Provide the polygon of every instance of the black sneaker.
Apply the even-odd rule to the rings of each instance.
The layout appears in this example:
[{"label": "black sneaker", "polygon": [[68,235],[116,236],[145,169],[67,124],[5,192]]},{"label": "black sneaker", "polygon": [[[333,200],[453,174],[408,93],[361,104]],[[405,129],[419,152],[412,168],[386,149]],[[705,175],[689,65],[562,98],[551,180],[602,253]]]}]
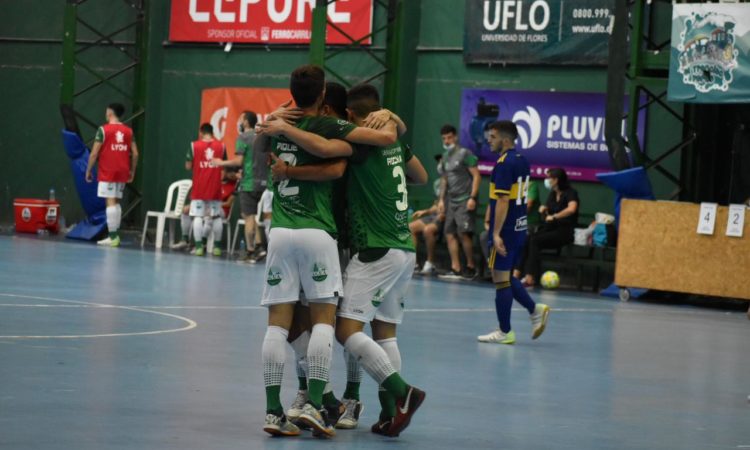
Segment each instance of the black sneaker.
[{"label": "black sneaker", "polygon": [[461,277],[462,278],[466,280],[473,280],[477,278],[478,274],[476,268],[468,268],[468,267],[462,270]]},{"label": "black sneaker", "polygon": [[462,277],[461,272],[453,270],[449,271],[438,275],[438,278],[448,280],[458,280],[462,279]]},{"label": "black sneaker", "polygon": [[376,423],[372,425],[371,430],[372,433],[384,436],[395,437],[399,436],[397,434],[389,435],[388,432],[391,426],[392,418],[384,420],[380,419]]},{"label": "black sneaker", "polygon": [[336,400],[336,404],[330,405],[324,405],[324,409],[326,410],[327,414],[327,423],[332,426],[336,425],[340,417],[345,411],[345,405],[340,400]]},{"label": "black sneaker", "polygon": [[264,248],[260,247],[256,247],[254,255],[255,262],[258,263],[263,261],[267,255],[267,251]]},{"label": "black sneaker", "polygon": [[246,251],[244,255],[240,258],[239,257],[238,262],[243,263],[254,263],[255,261],[254,251]]}]

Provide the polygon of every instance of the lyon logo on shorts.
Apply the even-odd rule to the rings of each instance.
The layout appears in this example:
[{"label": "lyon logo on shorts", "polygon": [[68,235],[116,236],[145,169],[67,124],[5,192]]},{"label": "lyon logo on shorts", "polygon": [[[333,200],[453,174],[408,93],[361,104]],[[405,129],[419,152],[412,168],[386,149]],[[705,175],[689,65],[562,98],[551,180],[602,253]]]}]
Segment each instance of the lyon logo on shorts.
[{"label": "lyon logo on shorts", "polygon": [[327,272],[325,266],[320,263],[315,263],[313,267],[312,276],[313,280],[317,282],[321,282],[325,280],[327,277]]}]

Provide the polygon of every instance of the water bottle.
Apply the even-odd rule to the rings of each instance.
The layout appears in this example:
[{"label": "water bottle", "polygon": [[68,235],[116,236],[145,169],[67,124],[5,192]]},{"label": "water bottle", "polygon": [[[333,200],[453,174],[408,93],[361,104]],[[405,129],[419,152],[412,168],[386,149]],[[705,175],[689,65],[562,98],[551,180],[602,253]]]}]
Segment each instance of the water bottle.
[{"label": "water bottle", "polygon": [[240,254],[244,254],[246,248],[244,239],[241,239],[239,244]]},{"label": "water bottle", "polygon": [[50,201],[54,201],[56,198],[55,192],[54,188],[50,188],[49,193],[49,199]]}]

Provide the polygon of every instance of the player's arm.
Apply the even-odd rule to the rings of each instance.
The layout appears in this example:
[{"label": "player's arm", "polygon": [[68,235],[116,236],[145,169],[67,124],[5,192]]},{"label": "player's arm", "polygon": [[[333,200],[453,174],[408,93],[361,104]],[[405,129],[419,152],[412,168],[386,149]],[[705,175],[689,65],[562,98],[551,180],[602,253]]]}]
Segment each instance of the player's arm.
[{"label": "player's arm", "polygon": [[472,211],[476,210],[477,204],[477,200],[480,186],[481,182],[481,175],[478,168],[477,163],[477,157],[472,154],[467,157],[465,161],[467,165],[468,170],[472,177],[472,187],[470,196],[467,202],[467,210]]},{"label": "player's arm", "polygon": [[325,161],[319,164],[298,166],[291,166],[272,153],[271,156],[272,163],[270,167],[274,181],[281,181],[287,179],[294,179],[304,181],[327,181],[337,179],[343,176],[346,169],[347,163],[346,158],[337,158]]},{"label": "player's arm", "polygon": [[260,125],[261,133],[274,136],[282,135],[304,149],[309,153],[322,158],[341,157],[346,157],[352,155],[352,150],[351,145],[344,141],[336,139],[327,139],[319,135],[298,128],[281,120],[272,120]]},{"label": "player's arm", "polygon": [[489,203],[486,208],[484,220],[484,229],[489,232],[490,223],[490,219],[491,209]]},{"label": "player's arm", "polygon": [[193,146],[192,142],[189,150],[186,155],[185,168],[187,171],[191,171],[193,168],[193,155],[194,153]]},{"label": "player's arm", "polygon": [[382,147],[394,144],[397,140],[397,134],[396,123],[392,121],[388,121],[382,129],[375,129],[364,127],[357,127],[350,132],[346,137],[346,141],[357,144],[362,144],[377,147]]},{"label": "player's arm", "polygon": [[578,208],[578,201],[570,201],[565,209],[554,214],[548,215],[546,220],[551,222],[552,221],[559,220],[571,216],[575,214]]},{"label": "player's arm", "polygon": [[414,156],[408,160],[406,164],[406,175],[408,180],[410,184],[414,184],[421,185],[427,183],[428,179],[428,175],[425,169],[418,158],[419,157]]},{"label": "player's arm", "polygon": [[496,251],[502,256],[507,256],[507,251],[500,235],[503,225],[507,217],[509,206],[509,195],[505,194],[497,194],[496,204],[495,209],[494,226],[492,231],[493,235],[493,240]]},{"label": "player's arm", "polygon": [[387,109],[384,108],[380,110],[370,113],[363,123],[363,126],[375,129],[381,129],[388,123],[386,122],[393,120],[397,126],[397,132],[399,136],[405,134],[407,130],[406,124],[402,121],[400,117]]},{"label": "player's arm", "polygon": [[94,166],[97,162],[100,150],[101,150],[102,142],[97,140],[95,141],[90,154],[88,162],[86,171],[85,178],[87,182],[93,182],[92,171]]},{"label": "player's arm", "polygon": [[447,180],[445,175],[442,175],[440,179],[440,188],[437,206],[438,206],[438,212],[442,215],[445,211],[445,198],[447,190]]},{"label": "player's arm", "polygon": [[131,167],[130,176],[128,182],[130,183],[134,181],[138,161],[139,153],[137,145],[135,141],[132,141],[131,146]]}]

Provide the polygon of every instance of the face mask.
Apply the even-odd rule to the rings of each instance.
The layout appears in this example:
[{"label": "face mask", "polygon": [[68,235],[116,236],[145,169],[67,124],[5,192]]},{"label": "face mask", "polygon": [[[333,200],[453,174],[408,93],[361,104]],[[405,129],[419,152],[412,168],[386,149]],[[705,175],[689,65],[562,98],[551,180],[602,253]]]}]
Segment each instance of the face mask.
[{"label": "face mask", "polygon": [[453,150],[455,148],[455,144],[451,144],[449,145],[443,144],[443,148],[447,151]]},{"label": "face mask", "polygon": [[547,178],[544,181],[544,185],[548,190],[552,190],[552,186],[551,179]]}]

